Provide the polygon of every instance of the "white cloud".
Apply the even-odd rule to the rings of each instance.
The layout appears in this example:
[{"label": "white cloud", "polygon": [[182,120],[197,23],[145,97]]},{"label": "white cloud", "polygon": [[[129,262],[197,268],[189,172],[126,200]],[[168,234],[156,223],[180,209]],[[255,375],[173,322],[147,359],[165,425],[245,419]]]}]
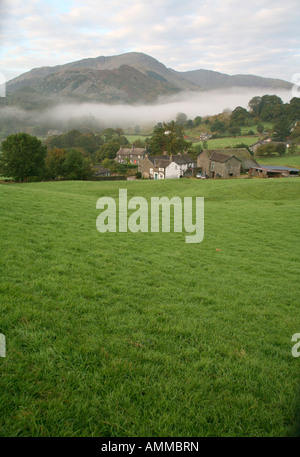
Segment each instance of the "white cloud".
[{"label": "white cloud", "polygon": [[299,44],[299,24],[300,12],[298,0],[254,0],[242,3],[238,0],[218,0],[213,3],[207,0],[190,0],[187,4],[179,0],[128,0],[124,3],[120,0],[87,0],[83,2],[75,0],[54,1],[40,0],[4,0],[1,4],[0,28],[1,38],[1,70],[8,78],[41,65],[53,65],[83,58],[137,51],[148,53],[168,66],[180,71],[192,70],[200,68],[210,69],[231,74],[254,74],[291,80],[291,75],[300,71]]}]

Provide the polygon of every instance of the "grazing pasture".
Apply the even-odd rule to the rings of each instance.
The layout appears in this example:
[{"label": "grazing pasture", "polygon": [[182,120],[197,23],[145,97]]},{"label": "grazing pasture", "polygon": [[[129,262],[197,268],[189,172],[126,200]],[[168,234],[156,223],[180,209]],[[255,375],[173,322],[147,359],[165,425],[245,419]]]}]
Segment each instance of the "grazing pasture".
[{"label": "grazing pasture", "polygon": [[[299,307],[300,211],[300,179],[175,180],[127,182],[60,182],[0,185],[1,242],[0,285],[1,303],[0,332],[6,336],[6,358],[0,358],[0,436],[90,436],[113,437],[143,436],[153,437],[252,436],[289,436],[295,434],[298,396],[300,359],[292,356],[292,335],[300,331]],[[183,196],[205,197],[205,235],[201,244],[186,244],[184,233],[99,233],[96,229],[97,199],[105,195],[118,199],[119,188],[127,188],[128,197]]]}]

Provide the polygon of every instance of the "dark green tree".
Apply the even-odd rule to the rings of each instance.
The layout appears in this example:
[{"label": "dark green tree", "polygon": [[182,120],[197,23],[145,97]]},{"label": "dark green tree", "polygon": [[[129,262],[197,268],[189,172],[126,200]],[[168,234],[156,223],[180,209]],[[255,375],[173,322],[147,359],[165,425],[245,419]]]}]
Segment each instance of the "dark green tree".
[{"label": "dark green tree", "polygon": [[84,180],[89,179],[92,173],[91,168],[91,163],[89,159],[79,150],[75,149],[70,149],[67,154],[63,166],[63,171],[64,175],[67,179],[74,180]]},{"label": "dark green tree", "polygon": [[276,121],[273,126],[273,132],[272,138],[276,141],[286,141],[287,137],[290,135],[291,131],[291,124],[289,118],[285,116],[286,117],[283,116]]},{"label": "dark green tree", "polygon": [[254,116],[258,116],[260,115],[261,105],[261,97],[259,96],[255,96],[249,101],[248,105],[250,109],[250,113]]},{"label": "dark green tree", "polygon": [[3,175],[12,177],[19,180],[28,181],[29,176],[41,177],[44,171],[45,167],[46,147],[42,145],[41,141],[37,138],[26,133],[18,133],[9,136],[3,141],[1,146],[2,152],[0,158],[0,167]]},{"label": "dark green tree", "polygon": [[243,126],[248,124],[251,117],[250,113],[244,108],[240,106],[239,106],[235,108],[231,114],[230,119],[230,125],[231,127],[236,126]]},{"label": "dark green tree", "polygon": [[224,133],[226,130],[226,125],[221,121],[219,119],[215,119],[211,125],[211,131],[213,132]]},{"label": "dark green tree", "polygon": [[261,99],[261,101],[259,111],[260,116],[263,121],[271,121],[281,116],[283,112],[283,103],[280,97],[279,97],[275,95],[264,95]]}]

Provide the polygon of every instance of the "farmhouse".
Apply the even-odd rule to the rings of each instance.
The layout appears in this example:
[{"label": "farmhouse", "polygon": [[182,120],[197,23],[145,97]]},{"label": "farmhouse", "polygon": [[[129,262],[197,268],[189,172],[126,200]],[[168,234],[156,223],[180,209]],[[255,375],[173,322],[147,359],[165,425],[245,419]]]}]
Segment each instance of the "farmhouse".
[{"label": "farmhouse", "polygon": [[226,178],[233,176],[239,176],[241,169],[241,160],[233,155],[229,155],[219,152],[216,150],[204,150],[197,156],[197,166],[202,174],[203,175],[213,178],[215,177]]},{"label": "farmhouse", "polygon": [[180,178],[188,175],[191,171],[196,165],[195,161],[186,154],[171,155],[170,157],[166,152],[163,156],[150,156],[146,154],[145,158],[139,163],[138,168],[144,178],[157,179],[169,179]]},{"label": "farmhouse", "polygon": [[132,164],[139,164],[141,160],[145,157],[145,155],[147,152],[147,150],[143,148],[135,148],[134,146],[130,149],[121,147],[117,153],[115,160],[119,163],[126,163],[130,162]]}]

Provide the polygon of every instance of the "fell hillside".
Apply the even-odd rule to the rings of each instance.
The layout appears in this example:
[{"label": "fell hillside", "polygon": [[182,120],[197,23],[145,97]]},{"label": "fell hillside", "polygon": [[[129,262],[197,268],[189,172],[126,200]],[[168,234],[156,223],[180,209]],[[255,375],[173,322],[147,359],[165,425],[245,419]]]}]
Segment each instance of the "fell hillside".
[{"label": "fell hillside", "polygon": [[49,74],[46,76],[33,79],[28,81],[27,87],[40,93],[46,96],[53,95],[59,97],[74,98],[80,101],[81,99],[109,103],[123,102],[126,103],[135,103],[141,101],[145,103],[153,102],[158,95],[166,95],[178,92],[178,89],[163,79],[159,80],[143,74],[132,67],[123,64],[120,68],[113,70],[101,70],[70,68]]},{"label": "fell hillside", "polygon": [[138,103],[153,103],[161,96],[174,94],[180,91],[195,92],[233,87],[264,88],[266,92],[292,88],[292,84],[281,80],[265,78],[249,75],[238,75],[232,76],[208,70],[198,70],[186,72],[179,72],[168,68],[162,63],[152,57],[142,53],[133,52],[115,56],[90,58],[51,67],[35,68],[13,79],[7,83],[7,100],[0,104],[13,105],[18,104],[18,100],[22,99],[22,103],[29,106],[35,105],[32,100],[32,91],[41,102],[54,104],[64,99],[77,102],[96,101],[110,104],[119,103],[133,104]]},{"label": "fell hillside", "polygon": [[202,90],[211,90],[228,88],[233,87],[250,87],[271,89],[274,90],[283,89],[289,90],[292,88],[292,84],[288,82],[279,79],[265,78],[253,75],[233,75],[233,76],[209,70],[194,70],[196,71],[181,72],[178,74],[199,87]]}]

